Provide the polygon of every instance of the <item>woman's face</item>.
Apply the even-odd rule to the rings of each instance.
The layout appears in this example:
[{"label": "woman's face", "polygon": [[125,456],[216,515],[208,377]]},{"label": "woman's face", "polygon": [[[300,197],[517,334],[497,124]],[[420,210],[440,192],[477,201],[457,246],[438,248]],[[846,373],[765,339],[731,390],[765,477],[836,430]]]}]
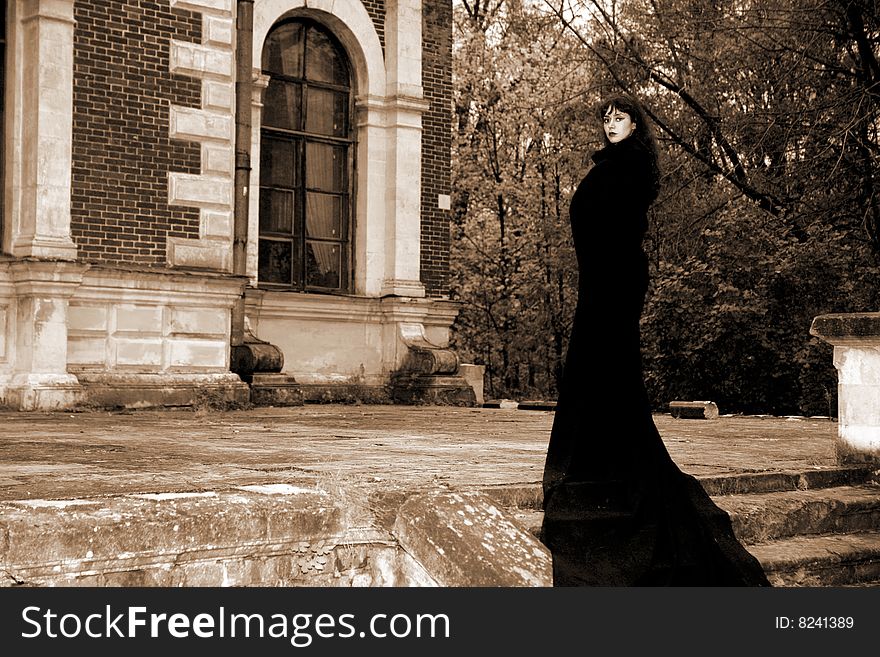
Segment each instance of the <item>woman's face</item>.
[{"label": "woman's face", "polygon": [[610,143],[616,144],[632,135],[636,127],[629,114],[620,111],[612,106],[608,108],[603,117],[603,125],[606,137]]}]

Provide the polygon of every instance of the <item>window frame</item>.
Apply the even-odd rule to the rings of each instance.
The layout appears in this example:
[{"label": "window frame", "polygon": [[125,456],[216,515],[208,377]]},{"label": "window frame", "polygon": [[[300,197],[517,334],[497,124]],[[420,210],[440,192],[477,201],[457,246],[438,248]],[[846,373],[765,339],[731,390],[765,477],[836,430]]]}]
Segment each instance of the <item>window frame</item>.
[{"label": "window frame", "polygon": [[[261,71],[269,80],[300,86],[300,94],[298,99],[299,125],[294,129],[265,125],[266,107],[264,102],[260,132],[261,167],[259,185],[258,214],[262,215],[263,192],[282,189],[294,193],[290,232],[264,230],[262,216],[258,217],[257,271],[259,287],[265,289],[327,294],[349,294],[353,286],[354,198],[356,141],[354,77],[351,59],[340,41],[332,31],[318,21],[297,17],[278,22],[270,30],[264,43]],[[326,135],[307,131],[309,89],[324,90],[346,94],[346,130],[343,136]],[[324,189],[308,187],[306,150],[309,143],[322,144],[340,147],[344,150],[343,181],[339,191],[328,192]],[[293,23],[302,25],[303,31],[302,43],[296,46],[302,49],[302,77],[290,76],[264,68],[266,49],[275,31]],[[309,79],[306,63],[311,30],[317,30],[332,43],[339,55],[348,81],[347,85]],[[309,238],[307,231],[307,196],[310,192],[328,194],[341,199],[340,239],[321,237]],[[294,176],[294,187],[280,187],[266,180],[262,164],[265,160],[267,139],[285,141],[295,149],[294,165],[298,168]],[[339,245],[339,285],[334,287],[309,283],[308,248],[309,243]],[[259,255],[263,241],[290,244],[291,282],[266,281],[260,275]]]}]

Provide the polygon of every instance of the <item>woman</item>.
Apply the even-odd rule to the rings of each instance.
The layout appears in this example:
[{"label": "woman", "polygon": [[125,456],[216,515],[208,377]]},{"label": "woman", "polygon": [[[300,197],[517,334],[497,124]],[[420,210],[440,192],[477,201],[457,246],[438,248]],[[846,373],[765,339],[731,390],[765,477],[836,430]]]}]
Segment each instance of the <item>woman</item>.
[{"label": "woman", "polygon": [[631,97],[617,96],[599,106],[606,146],[592,156],[594,164],[570,200],[570,220],[579,269],[579,296],[544,471],[544,519],[541,536],[553,555],[554,586],[737,585],[769,585],[759,562],[735,539],[728,515],[716,506],[694,478],[681,472],[670,457],[655,426],[642,374],[639,321],[648,284],[647,258],[640,245],[647,229],[647,211],[660,190],[656,143],[641,105]]}]

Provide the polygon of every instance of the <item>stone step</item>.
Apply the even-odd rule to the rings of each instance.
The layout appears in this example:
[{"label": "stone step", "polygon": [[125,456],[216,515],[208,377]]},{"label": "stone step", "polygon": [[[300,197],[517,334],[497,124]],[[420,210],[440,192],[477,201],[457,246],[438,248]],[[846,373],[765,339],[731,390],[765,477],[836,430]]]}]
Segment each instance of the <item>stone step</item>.
[{"label": "stone step", "polygon": [[[812,470],[801,470],[743,473],[723,475],[699,476],[698,480],[709,495],[713,497],[720,496],[755,494],[788,491],[798,491],[868,484],[880,484],[876,470],[870,466],[860,465],[846,466],[818,467]],[[480,489],[499,504],[508,507],[540,509],[542,505],[542,492],[540,482],[524,482],[519,484],[507,484]]]},{"label": "stone step", "polygon": [[[869,586],[880,581],[880,488],[875,484],[863,484],[855,486],[836,486],[804,490],[720,496],[713,496],[713,500],[730,515],[735,532],[747,549],[759,559],[772,583],[777,586]],[[508,507],[507,511],[521,526],[535,536],[539,534],[544,513],[536,507]],[[528,500],[522,493],[518,498]]]},{"label": "stone step", "polygon": [[842,486],[827,488],[756,494],[720,496],[712,497],[716,504],[730,514],[734,530],[738,538],[745,544],[761,543],[790,536],[839,533],[851,533],[880,530],[880,487],[872,484],[865,484],[857,486]]},{"label": "stone step", "polygon": [[875,468],[865,465],[818,467],[808,470],[775,471],[704,476],[697,477],[709,496],[738,495],[784,491],[795,491],[842,486],[849,486],[870,483],[878,483],[878,474]]},{"label": "stone step", "polygon": [[519,523],[521,527],[538,538],[539,536],[544,514],[541,510],[518,508],[506,510],[509,516]]},{"label": "stone step", "polygon": [[746,546],[763,566],[770,582],[775,586],[787,587],[870,586],[880,580],[880,532],[862,532],[851,534],[830,534],[806,536],[797,536]]}]

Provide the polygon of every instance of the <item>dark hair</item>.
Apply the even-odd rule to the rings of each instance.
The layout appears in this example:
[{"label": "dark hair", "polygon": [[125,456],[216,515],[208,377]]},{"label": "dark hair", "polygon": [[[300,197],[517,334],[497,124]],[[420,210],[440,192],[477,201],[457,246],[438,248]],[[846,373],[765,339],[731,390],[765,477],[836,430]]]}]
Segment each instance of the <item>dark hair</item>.
[{"label": "dark hair", "polygon": [[[633,97],[621,94],[607,98],[597,107],[597,113],[601,122],[609,110],[613,109],[627,114],[636,126],[635,131],[628,139],[633,139],[641,145],[650,155],[654,192],[659,192],[660,182],[659,154],[656,140],[643,105]],[[603,129],[602,134],[606,147],[611,144]]]}]

